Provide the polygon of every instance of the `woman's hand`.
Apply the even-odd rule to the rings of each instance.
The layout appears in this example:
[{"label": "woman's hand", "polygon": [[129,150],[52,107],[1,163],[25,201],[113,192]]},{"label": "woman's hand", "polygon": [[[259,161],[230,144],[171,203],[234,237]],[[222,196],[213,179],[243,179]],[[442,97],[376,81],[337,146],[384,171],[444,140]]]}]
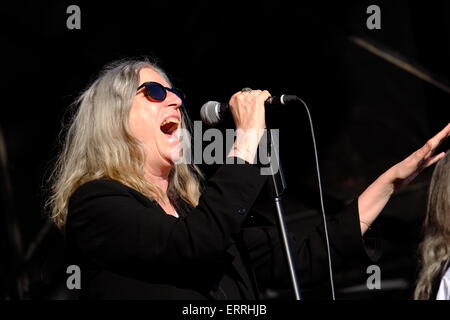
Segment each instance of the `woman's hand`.
[{"label": "woman's hand", "polygon": [[272,95],[266,90],[249,90],[247,91],[241,91],[234,94],[229,101],[230,110],[234,120],[237,131],[236,136],[236,140],[229,154],[230,157],[239,157],[250,163],[254,162],[255,157],[259,142],[264,132],[266,126],[265,121],[265,111],[264,102]]},{"label": "woman's hand", "polygon": [[388,171],[393,181],[393,185],[394,191],[396,191],[407,185],[423,170],[439,161],[445,156],[444,152],[434,155],[434,153],[437,148],[450,134],[450,122],[445,128],[432,138],[421,148],[402,161],[391,168]]},{"label": "woman's hand", "polygon": [[270,93],[266,89],[265,91],[248,89],[247,91],[239,91],[232,96],[229,102],[230,109],[237,129],[245,130],[254,129],[265,129],[265,113],[264,102],[270,97]]},{"label": "woman's hand", "polygon": [[391,196],[394,192],[409,184],[422,170],[434,164],[445,156],[445,152],[434,155],[436,149],[450,134],[450,122],[445,128],[432,138],[421,148],[402,161],[398,163],[385,172],[360,195],[358,199],[358,204],[361,230],[363,235],[383,209]]}]

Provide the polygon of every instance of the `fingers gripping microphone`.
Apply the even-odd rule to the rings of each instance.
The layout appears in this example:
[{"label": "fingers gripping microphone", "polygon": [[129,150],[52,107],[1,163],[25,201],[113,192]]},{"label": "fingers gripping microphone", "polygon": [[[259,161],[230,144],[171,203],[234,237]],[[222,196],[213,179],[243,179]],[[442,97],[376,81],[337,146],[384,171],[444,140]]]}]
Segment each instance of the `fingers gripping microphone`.
[{"label": "fingers gripping microphone", "polygon": [[[225,114],[229,111],[229,105],[226,103],[222,103],[214,101],[209,101],[204,104],[200,110],[200,114],[201,118],[204,123],[212,126],[217,124],[221,122],[225,118]],[[272,109],[280,105],[285,105],[298,100],[298,97],[294,95],[283,95],[279,97],[272,97],[268,98],[265,102],[265,107],[268,109]]]}]

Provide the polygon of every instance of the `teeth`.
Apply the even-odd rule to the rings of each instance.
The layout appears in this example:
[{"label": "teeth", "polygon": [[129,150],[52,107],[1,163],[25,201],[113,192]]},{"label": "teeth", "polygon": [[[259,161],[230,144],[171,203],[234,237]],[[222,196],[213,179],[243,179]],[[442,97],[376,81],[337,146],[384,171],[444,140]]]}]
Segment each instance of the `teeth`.
[{"label": "teeth", "polygon": [[175,131],[179,126],[179,120],[175,118],[169,118],[165,120],[164,120],[161,125],[160,127],[162,132],[166,134],[173,134]]},{"label": "teeth", "polygon": [[162,124],[160,125],[162,126],[167,125],[165,124],[172,123],[179,124],[179,121],[178,120],[169,118],[169,119],[164,120]]}]

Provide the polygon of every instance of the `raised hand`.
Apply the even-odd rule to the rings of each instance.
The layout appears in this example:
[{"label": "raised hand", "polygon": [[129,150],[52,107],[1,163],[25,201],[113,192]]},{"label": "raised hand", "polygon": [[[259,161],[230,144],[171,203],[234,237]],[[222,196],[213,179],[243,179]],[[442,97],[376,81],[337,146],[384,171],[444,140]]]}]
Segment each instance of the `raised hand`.
[{"label": "raised hand", "polygon": [[445,156],[444,152],[435,155],[434,152],[439,146],[450,134],[450,122],[445,128],[428,141],[423,147],[416,151],[408,157],[391,168],[394,187],[394,191],[400,189],[408,184],[423,170],[439,161]]},{"label": "raised hand", "polygon": [[418,174],[426,168],[434,164],[444,157],[445,153],[434,154],[439,145],[450,135],[450,122],[446,127],[432,138],[421,148],[402,161],[393,166],[380,176],[359,196],[358,203],[361,231],[364,234],[383,209],[393,193],[410,183]]}]

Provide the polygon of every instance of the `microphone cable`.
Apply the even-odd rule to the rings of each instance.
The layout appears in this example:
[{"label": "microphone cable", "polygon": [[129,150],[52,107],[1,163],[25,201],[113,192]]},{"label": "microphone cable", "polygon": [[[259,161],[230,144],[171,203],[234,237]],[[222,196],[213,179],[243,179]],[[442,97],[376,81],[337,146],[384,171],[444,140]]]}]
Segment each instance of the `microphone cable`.
[{"label": "microphone cable", "polygon": [[296,96],[296,100],[302,104],[305,108],[308,116],[312,138],[313,145],[315,158],[316,169],[319,189],[320,202],[324,227],[326,243],[328,260],[330,281],[331,287],[332,297],[333,301],[336,300],[335,293],[333,274],[330,245],[327,224],[325,211],[323,197],[322,185],[319,164],[318,154],[315,136],[313,124],[311,115],[308,107],[306,103],[300,98]]}]

